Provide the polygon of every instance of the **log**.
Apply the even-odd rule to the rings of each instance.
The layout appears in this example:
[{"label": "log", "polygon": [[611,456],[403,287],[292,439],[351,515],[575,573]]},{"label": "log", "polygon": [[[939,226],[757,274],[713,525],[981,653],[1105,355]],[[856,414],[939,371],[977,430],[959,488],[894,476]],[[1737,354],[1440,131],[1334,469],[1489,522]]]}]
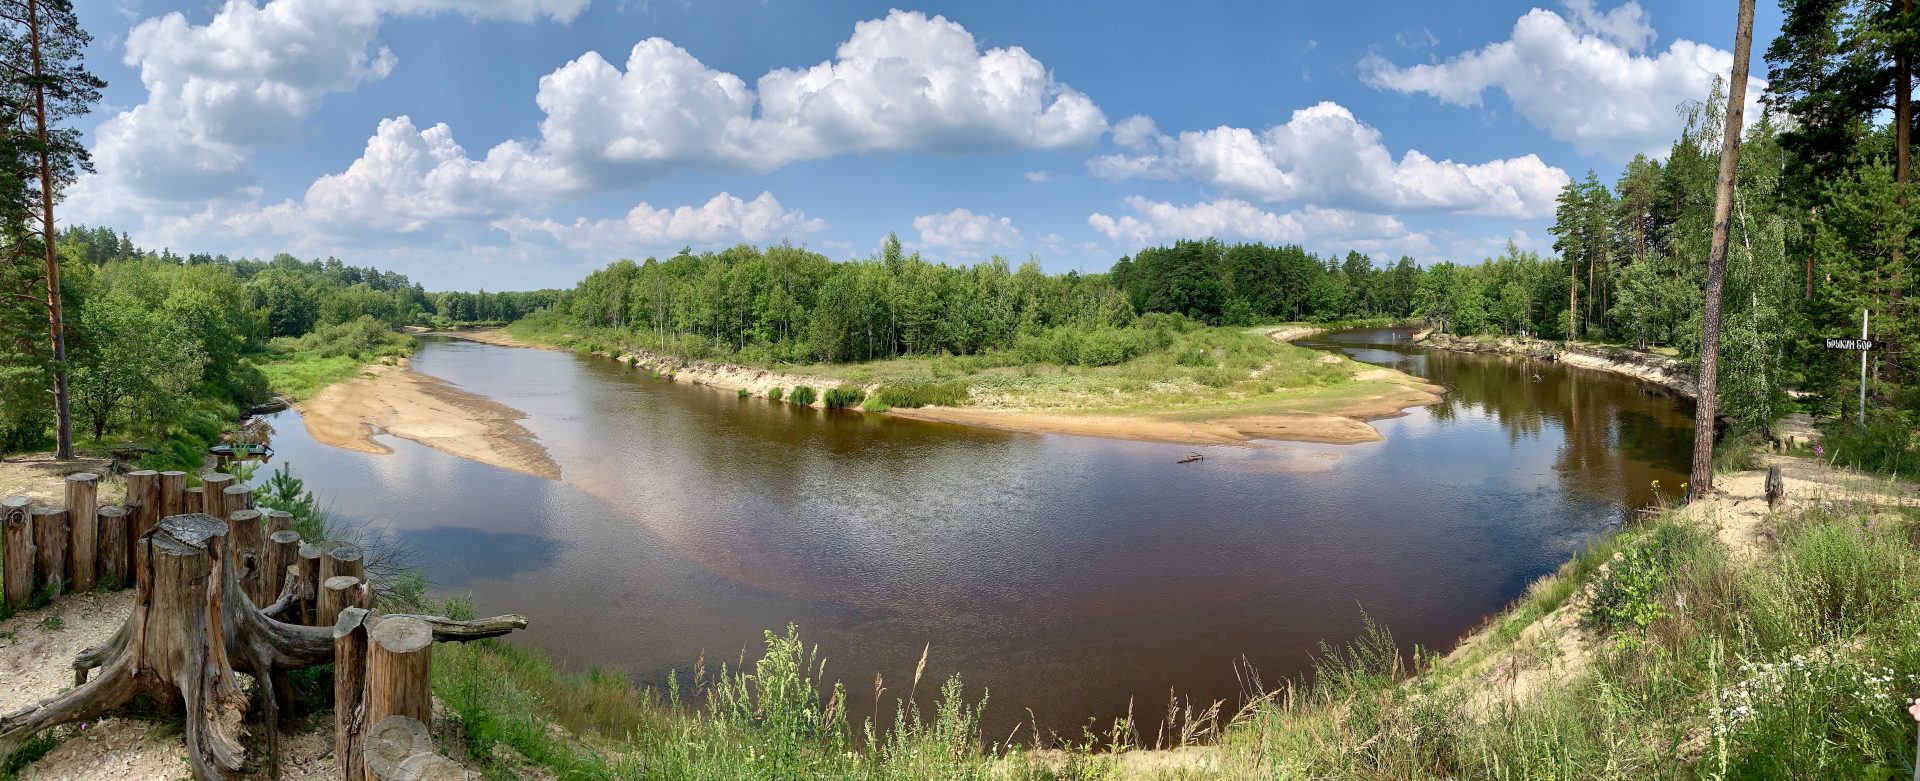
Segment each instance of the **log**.
[{"label": "log", "polygon": [[68,531],[69,535],[66,554],[69,559],[66,580],[72,591],[81,592],[92,590],[100,576],[99,556],[100,550],[100,537],[97,517],[98,475],[84,472],[68,475],[65,481],[65,496]]},{"label": "log", "polygon": [[12,497],[0,501],[0,583],[0,598],[8,609],[17,611],[25,608],[32,597],[34,573],[34,558],[32,536],[31,501],[26,497]]},{"label": "log", "polygon": [[201,488],[204,514],[221,519],[227,519],[234,508],[229,508],[226,504],[225,489],[235,484],[231,474],[216,472],[203,476]]},{"label": "log", "polygon": [[[33,532],[35,584],[49,595],[56,595],[67,592],[75,584],[70,578],[71,557],[68,548],[70,531],[67,512],[64,508],[46,507],[34,507],[31,514]],[[86,587],[90,589],[92,584],[89,577]]]},{"label": "log", "polygon": [[431,719],[430,659],[433,636],[432,628],[425,622],[410,618],[390,617],[381,620],[369,629],[363,723],[381,725],[388,717],[405,716],[426,725]]},{"label": "log", "polygon": [[341,575],[328,578],[323,581],[318,597],[318,622],[314,625],[326,627],[335,625],[342,610],[350,606],[356,589],[361,583],[360,579],[353,576]]},{"label": "log", "polygon": [[368,611],[359,607],[350,607],[343,610],[333,626],[333,635],[335,647],[334,676],[335,755],[338,760],[340,781],[362,781],[364,774],[362,703],[366,688],[365,681],[368,636],[364,621]]},{"label": "log", "polygon": [[157,523],[161,516],[160,478],[159,473],[152,470],[137,470],[126,474],[126,496],[124,502],[129,511],[129,525],[127,538],[130,542],[138,539]]},{"label": "log", "polygon": [[277,597],[281,592],[288,568],[298,562],[299,534],[290,530],[279,530],[272,533],[264,549],[261,570],[264,576],[262,585],[265,590]]},{"label": "log", "polygon": [[[241,739],[249,699],[238,685],[237,673],[246,673],[276,691],[285,691],[285,673],[335,661],[333,629],[296,626],[272,620],[242,597],[231,560],[225,555],[227,523],[198,514],[167,517],[135,547],[136,596],[131,616],[109,642],[83,651],[75,661],[76,687],[47,701],[0,717],[0,765],[7,763],[32,736],[60,724],[98,719],[136,701],[184,716],[186,759],[196,781],[223,781],[237,777],[247,757]],[[425,651],[439,632],[428,621],[395,617],[381,623],[403,625],[389,630],[388,651],[400,699],[386,698],[414,711],[431,696],[424,689]],[[279,778],[279,697],[259,697],[269,778]],[[101,672],[89,682],[86,673],[95,668]],[[407,623],[421,630],[405,631]]]},{"label": "log", "polygon": [[406,716],[393,716],[381,721],[370,730],[363,750],[367,777],[379,781],[465,781],[471,777],[460,765],[434,752],[428,728],[424,723]]},{"label": "log", "polygon": [[280,531],[292,530],[292,516],[290,512],[274,509],[261,509],[263,516],[266,520],[267,533],[269,536]]},{"label": "log", "polygon": [[230,515],[242,509],[253,510],[258,509],[254,502],[254,492],[252,488],[244,485],[230,485],[223,489],[226,512]]},{"label": "log", "polygon": [[182,513],[187,514],[205,514],[205,495],[204,488],[199,486],[183,488]]},{"label": "log", "polygon": [[300,596],[300,623],[314,626],[317,616],[317,590],[320,583],[319,576],[322,555],[320,546],[303,541],[298,548],[300,578],[303,584],[303,590]]},{"label": "log", "polygon": [[242,509],[231,512],[228,517],[230,529],[228,537],[229,553],[238,572],[243,591],[256,606],[265,606],[273,600],[278,592],[264,593],[264,554],[265,542],[260,512],[250,509]]},{"label": "log", "polygon": [[112,590],[123,588],[129,583],[130,568],[128,511],[123,506],[107,505],[98,509],[97,516],[99,535],[99,582]]},{"label": "log", "polygon": [[1770,465],[1767,470],[1765,481],[1765,496],[1770,510],[1775,509],[1778,503],[1784,496],[1785,489],[1780,467],[1776,465]]},{"label": "log", "polygon": [[360,547],[352,543],[337,541],[322,545],[319,578],[322,583],[335,576],[364,577],[363,553]]},{"label": "log", "polygon": [[186,472],[170,470],[159,473],[159,509],[154,521],[155,525],[165,518],[182,514],[185,510]]}]

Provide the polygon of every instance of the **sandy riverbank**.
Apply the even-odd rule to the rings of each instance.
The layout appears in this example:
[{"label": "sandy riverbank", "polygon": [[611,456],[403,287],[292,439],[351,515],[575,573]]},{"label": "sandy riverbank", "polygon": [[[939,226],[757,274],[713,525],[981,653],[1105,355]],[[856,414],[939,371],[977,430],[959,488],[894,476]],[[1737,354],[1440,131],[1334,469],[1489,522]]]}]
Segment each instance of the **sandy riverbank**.
[{"label": "sandy riverbank", "polygon": [[416,372],[404,360],[396,365],[372,365],[359,378],[328,387],[297,406],[310,436],[325,444],[366,453],[389,454],[391,449],[372,438],[374,433],[385,433],[475,461],[547,479],[559,479],[561,469],[530,432],[518,423],[526,414],[487,398],[458,388],[441,379]]},{"label": "sandy riverbank", "polygon": [[[1195,445],[1242,445],[1258,439],[1333,444],[1354,444],[1381,440],[1379,432],[1366,422],[1401,415],[1409,408],[1437,403],[1445,390],[1391,369],[1368,367],[1356,363],[1353,383],[1333,388],[1282,392],[1255,407],[1227,405],[1213,411],[1161,411],[1134,409],[1069,411],[1015,407],[934,407],[889,410],[886,414],[902,418],[1039,434],[1059,434]],[[822,389],[840,384],[833,380],[724,363],[681,360],[643,352],[615,354],[596,354],[673,376],[675,380],[730,390],[746,390],[751,396],[766,397],[772,390],[804,385]],[[441,335],[495,345],[557,349],[520,340],[499,331],[461,331]],[[1265,332],[1272,340],[1290,342],[1326,330],[1317,326],[1282,326]]]}]

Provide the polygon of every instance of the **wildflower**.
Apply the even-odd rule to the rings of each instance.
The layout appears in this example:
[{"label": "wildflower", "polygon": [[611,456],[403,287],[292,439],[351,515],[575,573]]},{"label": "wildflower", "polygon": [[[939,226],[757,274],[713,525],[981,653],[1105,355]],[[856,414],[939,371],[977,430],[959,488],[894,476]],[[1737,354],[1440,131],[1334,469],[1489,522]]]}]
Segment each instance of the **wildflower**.
[{"label": "wildflower", "polygon": [[1824,456],[1824,449],[1822,445],[1816,444],[1814,447],[1814,452],[1816,456]]}]

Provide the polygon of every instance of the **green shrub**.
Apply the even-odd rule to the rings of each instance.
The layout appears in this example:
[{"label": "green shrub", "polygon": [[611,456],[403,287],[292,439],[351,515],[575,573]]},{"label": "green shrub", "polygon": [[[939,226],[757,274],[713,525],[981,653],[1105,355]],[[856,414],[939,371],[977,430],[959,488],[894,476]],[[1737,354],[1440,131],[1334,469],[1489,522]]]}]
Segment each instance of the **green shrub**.
[{"label": "green shrub", "polygon": [[737,397],[743,399],[750,397],[750,392],[745,388],[740,388],[737,392]]},{"label": "green shrub", "polygon": [[795,404],[806,406],[811,406],[816,399],[816,393],[814,389],[809,386],[802,385],[794,387],[788,395],[789,400]]},{"label": "green shrub", "polygon": [[415,346],[415,340],[410,336],[396,331],[370,316],[363,315],[356,320],[324,326],[299,338],[283,337],[273,339],[271,346],[277,353],[306,353],[323,357],[348,357],[363,361],[381,357],[410,355]]},{"label": "green shrub", "polygon": [[876,397],[870,397],[861,404],[861,409],[867,412],[882,413],[889,411],[892,407]]},{"label": "green shrub", "polygon": [[1841,419],[1827,429],[1823,443],[1832,460],[1841,465],[1908,477],[1920,472],[1920,434],[1915,433],[1919,421],[1910,413],[1898,410],[1876,410],[1868,415],[1867,423],[1863,428],[1856,419]]},{"label": "green shrub", "polygon": [[825,406],[829,409],[840,409],[858,405],[864,400],[866,395],[864,390],[856,386],[842,385],[827,390],[824,397]]},{"label": "green shrub", "polygon": [[876,389],[873,395],[876,400],[890,407],[907,408],[917,408],[927,406],[960,406],[966,402],[967,390],[964,384],[956,381],[935,382],[915,381],[897,381],[883,384]]},{"label": "green shrub", "polygon": [[780,401],[783,397],[784,393],[782,388],[777,386],[768,391],[767,398],[773,401]]}]

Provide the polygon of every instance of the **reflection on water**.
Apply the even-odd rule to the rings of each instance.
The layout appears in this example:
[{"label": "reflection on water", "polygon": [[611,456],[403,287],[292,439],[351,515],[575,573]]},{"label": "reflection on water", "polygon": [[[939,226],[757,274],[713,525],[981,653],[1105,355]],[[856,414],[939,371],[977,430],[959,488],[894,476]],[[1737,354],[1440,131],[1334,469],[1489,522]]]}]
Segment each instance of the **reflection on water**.
[{"label": "reflection on water", "polygon": [[314,444],[291,411],[276,419],[278,456],[314,485],[336,513],[392,527],[443,592],[471,592],[480,611],[526,613],[533,629],[514,637],[578,665],[600,665],[658,683],[705,651],[720,659],[759,642],[760,631],[797,623],[831,660],[830,673],[862,683],[876,672],[903,681],[930,642],[929,676],[963,673],[971,697],[990,687],[989,725],[1005,730],[1032,710],[1042,725],[1074,735],[1087,718],[1152,713],[1171,687],[1200,701],[1238,696],[1232,663],[1243,656],[1269,680],[1302,673],[1317,642],[1354,636],[1363,609],[1406,643],[1442,647],[1557,565],[1594,534],[1651,499],[1650,481],[1679,484],[1691,440],[1683,407],[1619,379],[1545,363],[1420,351],[1396,342],[1405,332],[1373,331],[1323,336],[1318,345],[1429,377],[1450,389],[1446,402],[1378,423],[1385,441],[1349,447],[1276,443],[1268,448],[1206,448],[1206,462],[1175,466],[1190,447],[1022,434],[787,406],[645,376],[618,363],[561,353],[430,339],[413,366],[519,409],[568,477],[560,484],[480,465],[388,437],[392,456],[353,453]]}]

